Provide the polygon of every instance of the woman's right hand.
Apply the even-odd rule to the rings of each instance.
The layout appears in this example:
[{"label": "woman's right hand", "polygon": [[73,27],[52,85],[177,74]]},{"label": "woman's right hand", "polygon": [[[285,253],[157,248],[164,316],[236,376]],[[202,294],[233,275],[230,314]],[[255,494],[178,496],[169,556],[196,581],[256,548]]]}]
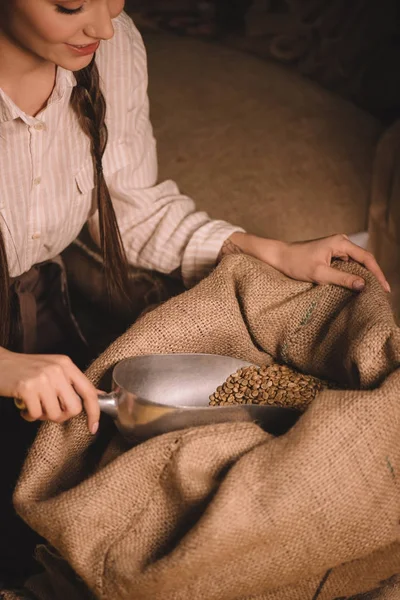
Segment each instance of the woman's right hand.
[{"label": "woman's right hand", "polygon": [[34,355],[15,353],[2,348],[0,352],[0,396],[12,397],[21,401],[27,409],[21,412],[21,416],[27,421],[48,420],[61,423],[79,414],[83,408],[86,410],[89,432],[96,434],[99,425],[100,411],[96,388],[92,384],[67,356],[59,355]]}]

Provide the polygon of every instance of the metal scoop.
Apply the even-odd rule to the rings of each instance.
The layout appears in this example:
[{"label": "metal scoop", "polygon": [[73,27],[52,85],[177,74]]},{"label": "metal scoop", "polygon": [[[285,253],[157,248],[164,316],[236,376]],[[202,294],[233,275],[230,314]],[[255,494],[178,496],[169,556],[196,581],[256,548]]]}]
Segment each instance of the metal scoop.
[{"label": "metal scoop", "polygon": [[300,416],[299,412],[289,408],[261,405],[208,406],[209,397],[226,378],[240,368],[252,364],[243,360],[225,356],[206,354],[163,354],[161,355],[145,355],[126,359],[117,364],[113,371],[113,391],[109,394],[99,395],[100,409],[114,419],[118,428],[127,440],[133,442],[142,441],[160,434],[189,427],[234,421],[254,421],[259,423],[265,431],[274,435],[281,435],[290,429]]}]

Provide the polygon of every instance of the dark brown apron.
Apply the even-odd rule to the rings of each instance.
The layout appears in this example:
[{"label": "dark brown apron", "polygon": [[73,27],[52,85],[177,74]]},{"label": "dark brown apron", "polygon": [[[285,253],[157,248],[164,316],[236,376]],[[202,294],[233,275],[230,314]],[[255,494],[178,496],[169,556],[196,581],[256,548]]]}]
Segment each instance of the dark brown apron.
[{"label": "dark brown apron", "polygon": [[[91,360],[88,347],[71,312],[67,289],[66,274],[60,257],[33,267],[26,273],[13,279],[11,283],[11,293],[13,310],[11,350],[24,353],[63,354],[70,356],[77,366],[83,370]],[[34,571],[33,550],[40,539],[16,514],[12,505],[12,493],[28,449],[33,441],[39,424],[25,422],[21,417],[11,398],[0,398],[0,590],[2,581],[10,585],[19,582]]]}]

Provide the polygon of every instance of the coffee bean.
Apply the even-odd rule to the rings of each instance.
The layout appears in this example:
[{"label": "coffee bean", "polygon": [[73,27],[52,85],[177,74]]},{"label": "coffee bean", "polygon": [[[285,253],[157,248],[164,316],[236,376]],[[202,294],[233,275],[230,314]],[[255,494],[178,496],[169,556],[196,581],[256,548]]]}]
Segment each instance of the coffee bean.
[{"label": "coffee bean", "polygon": [[222,406],[228,404],[273,404],[305,410],[319,392],[325,389],[335,387],[331,384],[320,380],[310,375],[300,373],[285,365],[275,363],[271,365],[245,367],[240,369],[228,377],[222,385],[218,386],[216,392],[210,396],[210,406]]}]

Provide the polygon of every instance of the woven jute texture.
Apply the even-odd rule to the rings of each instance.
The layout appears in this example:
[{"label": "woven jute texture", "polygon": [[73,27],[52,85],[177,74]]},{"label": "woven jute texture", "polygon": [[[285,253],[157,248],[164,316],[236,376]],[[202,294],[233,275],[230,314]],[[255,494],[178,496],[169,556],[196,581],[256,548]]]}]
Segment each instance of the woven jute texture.
[{"label": "woven jute texture", "polygon": [[[54,556],[61,556],[80,580],[75,596],[119,600],[331,600],[366,593],[375,599],[400,571],[399,517],[400,431],[400,332],[394,321],[388,300],[375,279],[358,265],[339,263],[337,267],[363,275],[368,282],[365,291],[358,295],[338,287],[295,282],[257,261],[241,255],[227,257],[212,274],[196,287],[172,299],[140,319],[93,363],[87,374],[95,384],[121,359],[138,354],[169,352],[206,352],[231,355],[261,364],[282,361],[299,370],[337,383],[341,389],[323,391],[288,433],[275,439],[253,423],[220,424],[170,433],[128,449],[106,416],[96,440],[88,434],[83,416],[64,425],[44,424],[29,454],[15,494],[15,505],[20,515],[48,541],[52,551],[43,559],[54,587],[64,576]],[[62,582],[54,596],[63,599]]]}]

